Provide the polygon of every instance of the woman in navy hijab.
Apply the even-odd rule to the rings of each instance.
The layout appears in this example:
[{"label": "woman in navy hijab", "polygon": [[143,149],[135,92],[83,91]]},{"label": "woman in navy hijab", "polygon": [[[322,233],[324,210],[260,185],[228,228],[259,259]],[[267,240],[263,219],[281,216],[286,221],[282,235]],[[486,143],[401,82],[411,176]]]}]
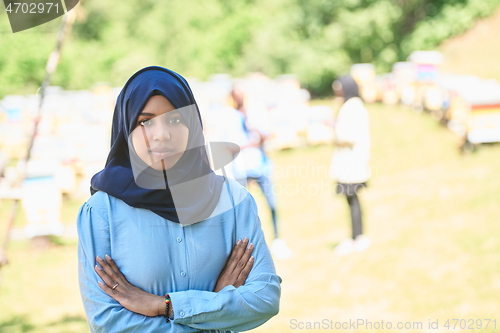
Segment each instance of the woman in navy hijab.
[{"label": "woman in navy hijab", "polygon": [[263,236],[255,203],[251,195],[235,181],[216,175],[211,169],[202,130],[200,113],[188,83],[178,74],[162,67],[147,67],[134,74],[128,81],[118,97],[113,117],[111,149],[104,169],[93,177],[91,183],[92,196],[81,208],[77,219],[79,238],[79,279],[82,298],[92,332],[159,332],[230,331],[249,330],[262,324],[278,312],[281,280],[276,274],[273,262]]}]

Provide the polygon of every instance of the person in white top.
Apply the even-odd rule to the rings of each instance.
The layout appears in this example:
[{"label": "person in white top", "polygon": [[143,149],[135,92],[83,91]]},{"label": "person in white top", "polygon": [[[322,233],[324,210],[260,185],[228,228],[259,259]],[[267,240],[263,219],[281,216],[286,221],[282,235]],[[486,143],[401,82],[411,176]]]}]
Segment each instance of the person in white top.
[{"label": "person in white top", "polygon": [[335,148],[332,158],[330,172],[330,176],[337,182],[336,193],[340,195],[345,195],[350,208],[352,224],[352,238],[342,241],[336,248],[335,253],[344,254],[353,251],[362,251],[370,246],[370,240],[363,234],[361,209],[358,194],[361,189],[365,187],[371,175],[369,163],[370,155],[370,137],[368,113],[359,95],[358,86],[352,77],[344,76],[333,83],[332,87],[336,97],[343,97],[344,101],[337,115],[335,125]]}]

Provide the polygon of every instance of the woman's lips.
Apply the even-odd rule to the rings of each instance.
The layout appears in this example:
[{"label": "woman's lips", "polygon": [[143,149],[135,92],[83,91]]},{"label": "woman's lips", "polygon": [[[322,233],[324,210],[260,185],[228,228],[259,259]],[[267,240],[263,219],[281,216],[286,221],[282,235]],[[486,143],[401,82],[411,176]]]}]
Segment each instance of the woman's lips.
[{"label": "woman's lips", "polygon": [[171,149],[163,148],[154,148],[150,150],[150,151],[155,160],[165,159],[170,157],[175,154],[175,150]]}]

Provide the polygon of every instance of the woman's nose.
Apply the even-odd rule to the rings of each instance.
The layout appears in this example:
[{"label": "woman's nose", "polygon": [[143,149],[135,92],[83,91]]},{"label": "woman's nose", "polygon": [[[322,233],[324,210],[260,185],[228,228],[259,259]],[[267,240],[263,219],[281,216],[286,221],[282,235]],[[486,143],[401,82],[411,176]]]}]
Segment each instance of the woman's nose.
[{"label": "woman's nose", "polygon": [[165,124],[158,124],[153,130],[153,140],[157,140],[161,141],[166,140],[170,140],[171,137],[170,132],[167,125]]}]

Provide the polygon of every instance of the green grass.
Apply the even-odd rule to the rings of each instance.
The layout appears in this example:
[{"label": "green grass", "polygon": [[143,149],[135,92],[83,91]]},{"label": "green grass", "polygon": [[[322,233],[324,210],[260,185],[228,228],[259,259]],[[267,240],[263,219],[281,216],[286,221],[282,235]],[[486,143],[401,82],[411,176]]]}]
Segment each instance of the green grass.
[{"label": "green grass", "polygon": [[[254,331],[259,332],[295,332],[290,326],[291,320],[316,322],[325,319],[336,321],[366,319],[375,322],[390,322],[421,321],[424,329],[400,330],[406,332],[429,332],[428,320],[439,320],[440,328],[434,332],[446,332],[443,326],[446,319],[497,319],[497,329],[479,330],[474,332],[494,332],[500,329],[500,304],[497,299],[500,294],[500,225],[498,221],[498,205],[500,145],[481,146],[477,153],[463,156],[459,154],[457,138],[426,114],[416,114],[403,108],[370,105],[373,177],[361,197],[366,232],[374,243],[367,251],[338,257],[333,254],[333,247],[350,233],[349,212],[343,198],[331,194],[332,184],[327,176],[332,147],[324,146],[283,151],[272,154],[275,168],[275,190],[279,193],[278,202],[281,234],[295,253],[291,259],[275,261],[278,273],[283,278],[280,314]],[[0,289],[0,332],[88,332],[77,284],[75,241],[60,240],[60,244],[42,252],[31,250],[27,242],[11,242],[9,249],[10,264],[3,268]],[[256,197],[265,233],[272,241],[272,227],[263,196],[254,185],[250,190]],[[64,221],[73,221],[79,203],[74,202],[65,208]],[[0,216],[4,216],[7,205],[1,205]],[[359,329],[351,332],[362,332],[367,330]]]},{"label": "green grass", "polygon": [[25,332],[88,332],[87,325],[78,290],[76,245],[55,245],[44,251],[31,250],[27,241],[17,241],[11,243],[9,250],[9,257],[10,263],[2,269],[2,280],[0,288],[0,332],[10,333]]}]

